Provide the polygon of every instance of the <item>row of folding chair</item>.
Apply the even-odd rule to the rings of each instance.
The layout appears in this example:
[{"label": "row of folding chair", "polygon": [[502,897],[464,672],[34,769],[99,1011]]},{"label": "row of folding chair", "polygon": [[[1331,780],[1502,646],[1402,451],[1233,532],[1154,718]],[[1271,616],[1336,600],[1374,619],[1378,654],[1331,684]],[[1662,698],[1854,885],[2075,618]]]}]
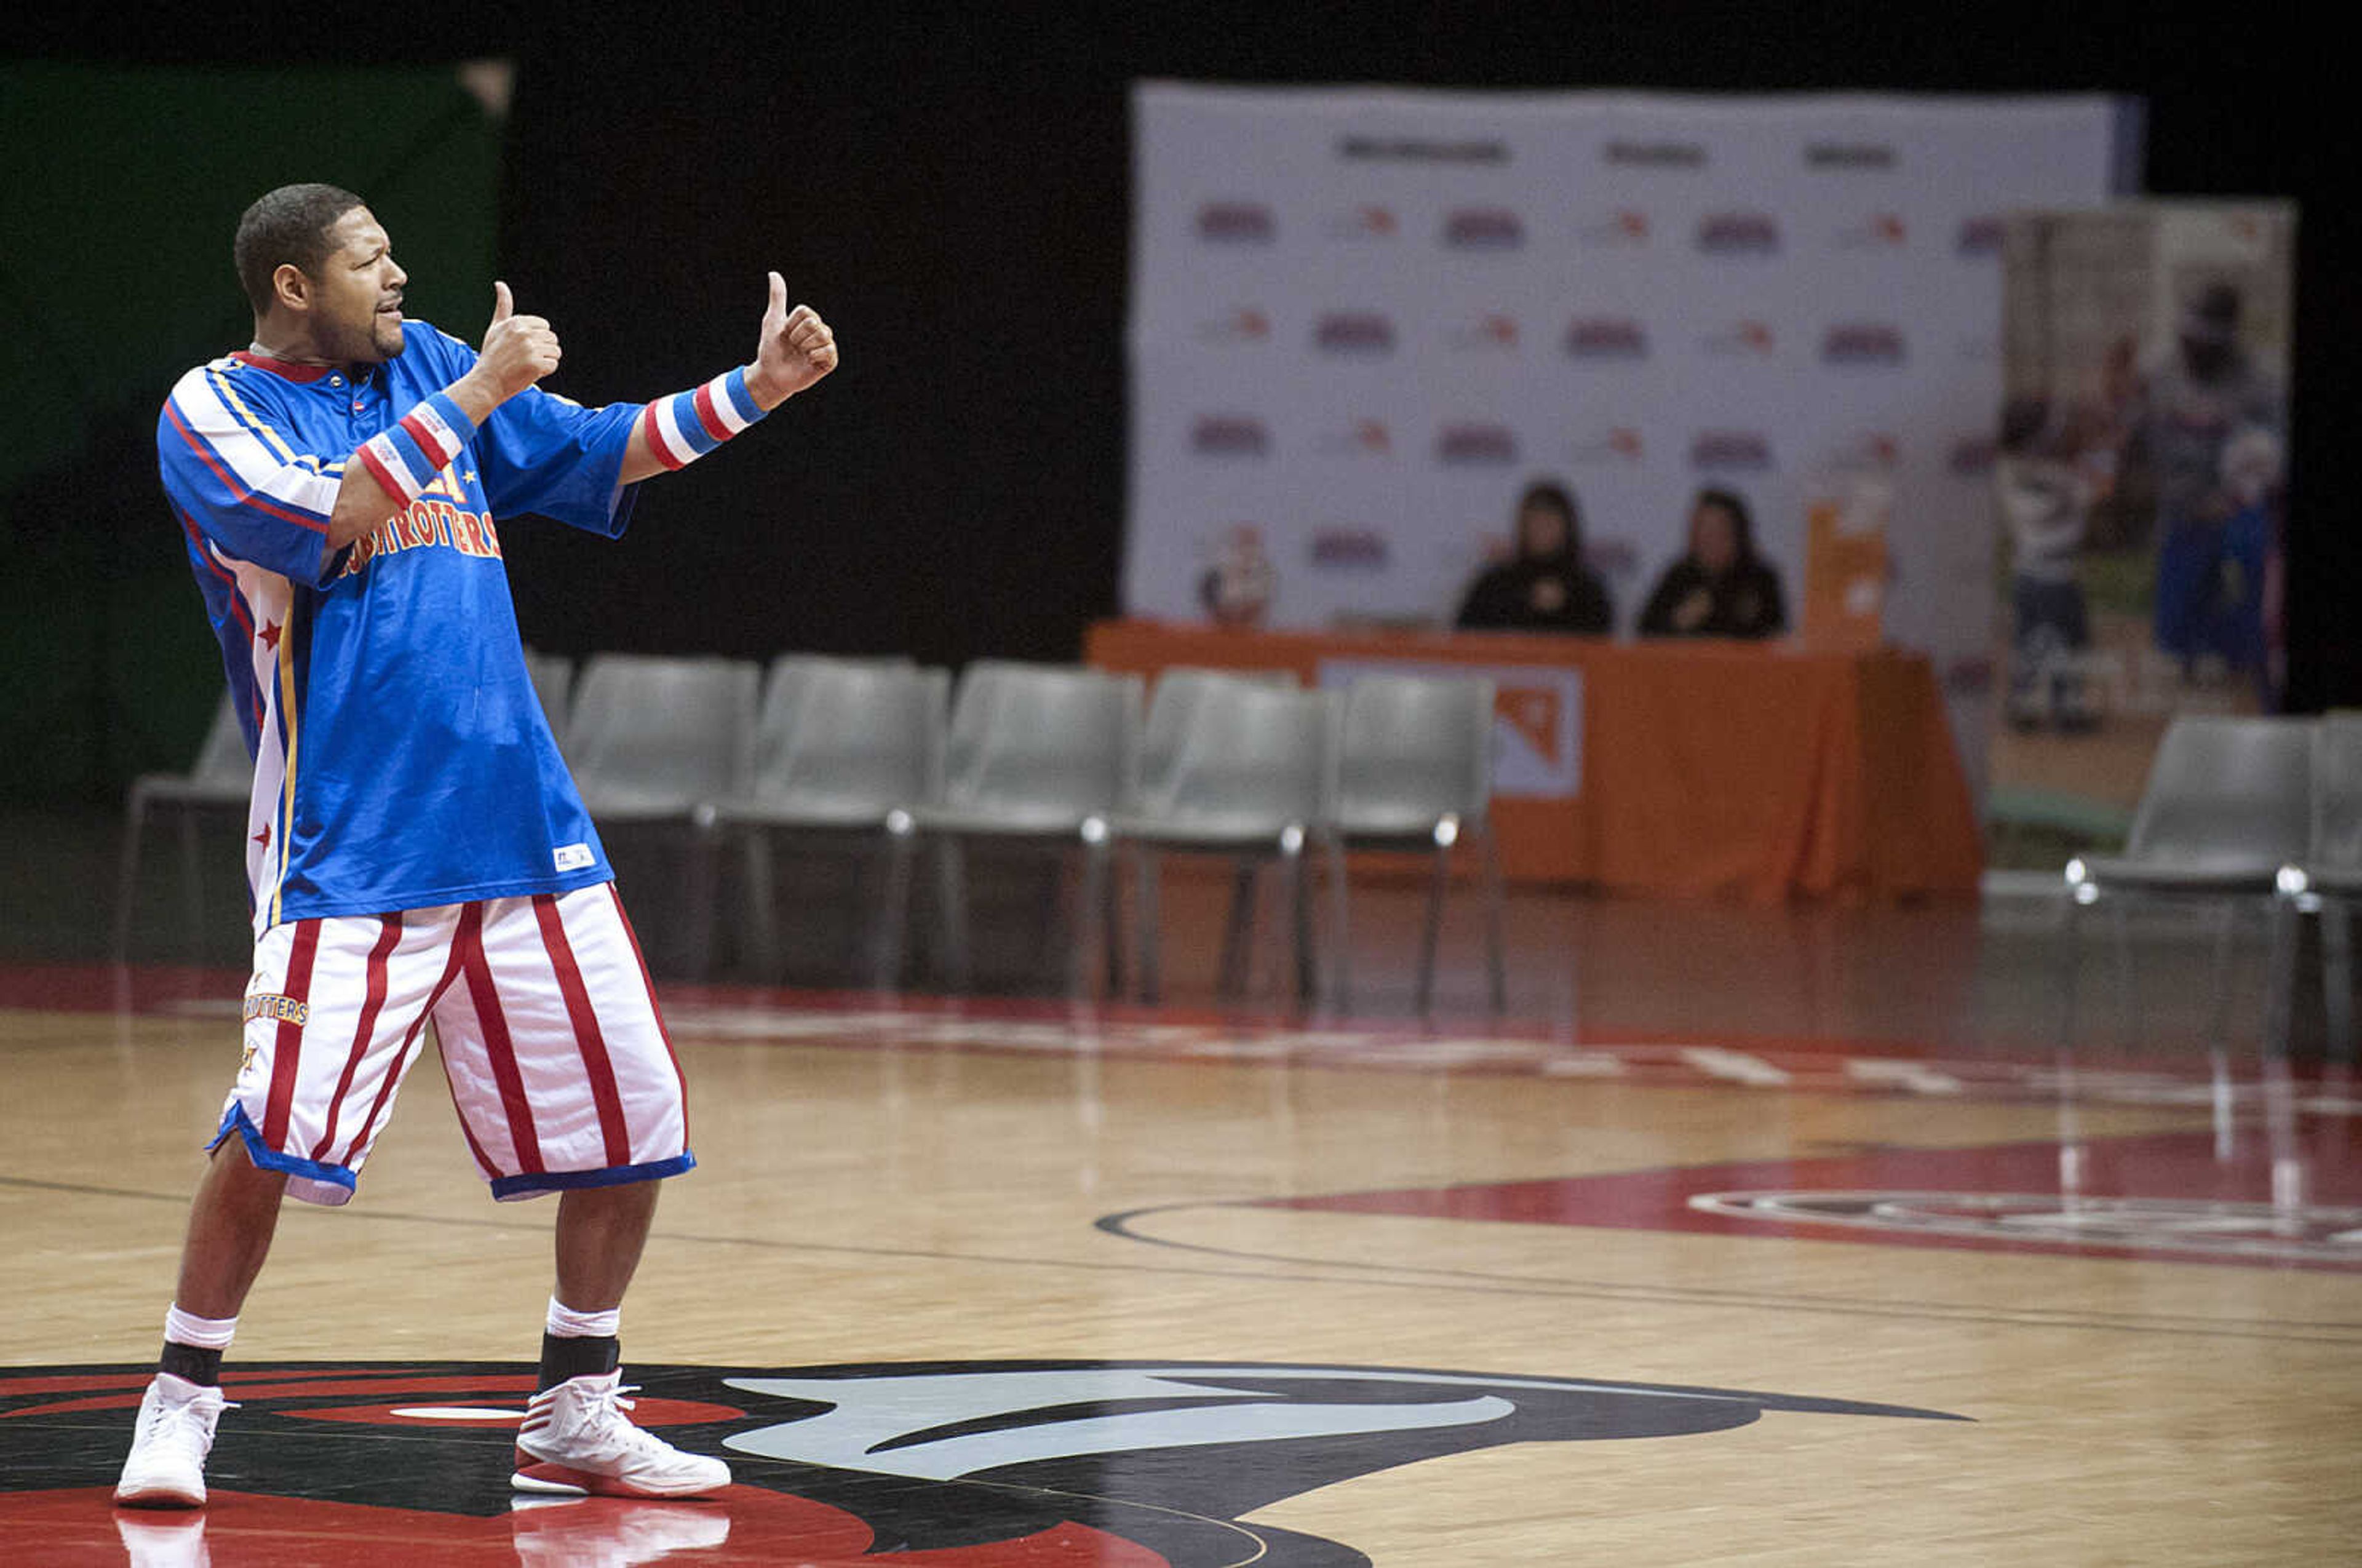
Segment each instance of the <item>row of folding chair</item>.
[{"label": "row of folding chair", "polygon": [[2324,1011],[2332,1047],[2344,1057],[2355,1052],[2350,907],[2362,897],[2362,716],[2336,715],[2322,719],[2186,716],[2170,723],[2156,755],[2123,853],[2078,856],[2065,868],[2069,918],[2064,956],[2069,1029],[2073,1030],[2079,915],[2103,899],[2143,898],[2209,902],[2216,917],[2208,1043],[2220,1050],[2227,1021],[2228,973],[2241,912],[2260,909],[2270,918],[2271,950],[2266,1039],[2268,1048],[2284,1050],[2289,1032],[2300,919],[2318,915],[2323,937]]},{"label": "row of folding chair", "polygon": [[[774,838],[795,834],[868,836],[880,852],[867,948],[872,975],[884,987],[899,978],[913,858],[922,841],[934,850],[939,966],[953,988],[968,983],[965,846],[976,839],[1032,845],[1080,860],[1069,960],[1072,988],[1120,988],[1121,966],[1113,856],[1128,850],[1135,871],[1142,995],[1153,999],[1160,985],[1158,863],[1169,852],[1212,854],[1233,860],[1235,882],[1221,971],[1226,995],[1244,991],[1259,868],[1276,864],[1286,884],[1299,999],[1318,988],[1307,856],[1326,851],[1333,907],[1335,1000],[1349,1000],[1347,849],[1419,849],[1433,859],[1417,999],[1429,1005],[1454,848],[1464,843],[1483,852],[1490,999],[1503,1005],[1499,868],[1489,833],[1492,688],[1488,681],[1372,677],[1339,693],[1297,690],[1292,679],[1189,670],[1167,672],[1146,705],[1140,679],[1077,668],[985,660],[967,668],[954,697],[946,673],[896,661],[785,656],[762,676],[748,663],[595,656],[582,668],[561,738],[588,805],[600,821],[685,820],[706,842],[736,836],[747,857],[749,945],[769,962],[778,924],[769,902]],[[711,907],[711,865],[704,846],[690,846],[692,918]],[[1098,964],[1081,933],[1097,931]]]}]

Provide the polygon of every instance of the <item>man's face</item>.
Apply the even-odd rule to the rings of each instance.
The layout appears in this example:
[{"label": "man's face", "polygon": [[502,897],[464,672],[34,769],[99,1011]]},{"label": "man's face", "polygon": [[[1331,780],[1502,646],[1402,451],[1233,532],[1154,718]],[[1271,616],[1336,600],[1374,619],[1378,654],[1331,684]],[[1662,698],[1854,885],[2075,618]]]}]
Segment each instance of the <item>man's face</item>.
[{"label": "man's face", "polygon": [[315,348],[322,359],[334,363],[375,363],[399,356],[404,348],[401,304],[407,275],[392,259],[388,236],[366,207],[356,207],[343,215],[328,231],[331,248],[315,273],[306,275],[311,286],[311,322]]}]

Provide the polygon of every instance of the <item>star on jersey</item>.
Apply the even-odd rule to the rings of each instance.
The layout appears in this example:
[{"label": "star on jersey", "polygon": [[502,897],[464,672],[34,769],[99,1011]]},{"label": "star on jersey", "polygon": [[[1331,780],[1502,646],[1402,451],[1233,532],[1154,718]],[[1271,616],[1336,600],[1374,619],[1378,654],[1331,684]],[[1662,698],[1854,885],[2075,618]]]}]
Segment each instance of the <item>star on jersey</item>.
[{"label": "star on jersey", "polygon": [[277,622],[270,622],[257,635],[258,640],[261,641],[271,652],[276,652],[282,632],[282,624]]}]

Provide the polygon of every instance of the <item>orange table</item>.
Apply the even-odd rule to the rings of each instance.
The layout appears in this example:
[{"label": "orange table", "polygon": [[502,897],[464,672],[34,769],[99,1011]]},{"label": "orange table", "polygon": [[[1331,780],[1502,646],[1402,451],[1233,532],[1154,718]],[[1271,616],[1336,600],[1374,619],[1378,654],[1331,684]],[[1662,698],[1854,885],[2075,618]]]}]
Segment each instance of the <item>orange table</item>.
[{"label": "orange table", "polygon": [[1515,879],[1588,882],[1618,891],[1776,900],[1797,895],[1860,900],[1926,893],[1973,893],[1981,865],[1980,834],[1928,659],[1914,653],[1701,642],[1633,644],[1507,634],[1358,634],[1236,631],[1198,624],[1111,620],[1093,625],[1086,641],[1087,662],[1113,670],[1151,674],[1170,666],[1291,669],[1308,683],[1337,684],[1369,664],[1468,667],[1499,681],[1503,742],[1495,816],[1507,873]]}]

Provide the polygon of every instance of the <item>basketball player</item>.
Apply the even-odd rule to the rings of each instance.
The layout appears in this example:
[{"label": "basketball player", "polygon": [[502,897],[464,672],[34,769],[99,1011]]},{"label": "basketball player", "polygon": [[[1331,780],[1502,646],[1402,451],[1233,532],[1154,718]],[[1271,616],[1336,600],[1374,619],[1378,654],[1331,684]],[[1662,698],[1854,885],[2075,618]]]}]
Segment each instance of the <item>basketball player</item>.
[{"label": "basketball player", "polygon": [[555,1274],[536,1393],[517,1439],[513,1486],[530,1492],[680,1498],[728,1484],[723,1462],[678,1451],[629,1422],[619,1365],[618,1311],[653,1218],[658,1179],[690,1169],[680,1075],[598,837],[560,758],[524,665],[496,525],[527,512],[612,536],[624,531],[639,480],[695,461],[831,372],[839,358],[830,327],[772,274],[756,358],[698,387],[649,403],[587,408],[536,386],[561,360],[550,323],[515,311],[503,283],[479,349],[403,315],[403,270],[360,198],[323,184],[273,190],[244,213],[233,255],[256,319],[252,347],[190,371],[174,386],[158,425],[161,476],[216,633],[256,767],[247,852],[256,939],[240,1066],[196,1192],[158,1373],[145,1394],[117,1503],[196,1507],[223,1397],[219,1364],[270,1243],[282,1195],[326,1205],[347,1201],[431,1017],[468,1147],[498,1199],[558,1193]]}]

